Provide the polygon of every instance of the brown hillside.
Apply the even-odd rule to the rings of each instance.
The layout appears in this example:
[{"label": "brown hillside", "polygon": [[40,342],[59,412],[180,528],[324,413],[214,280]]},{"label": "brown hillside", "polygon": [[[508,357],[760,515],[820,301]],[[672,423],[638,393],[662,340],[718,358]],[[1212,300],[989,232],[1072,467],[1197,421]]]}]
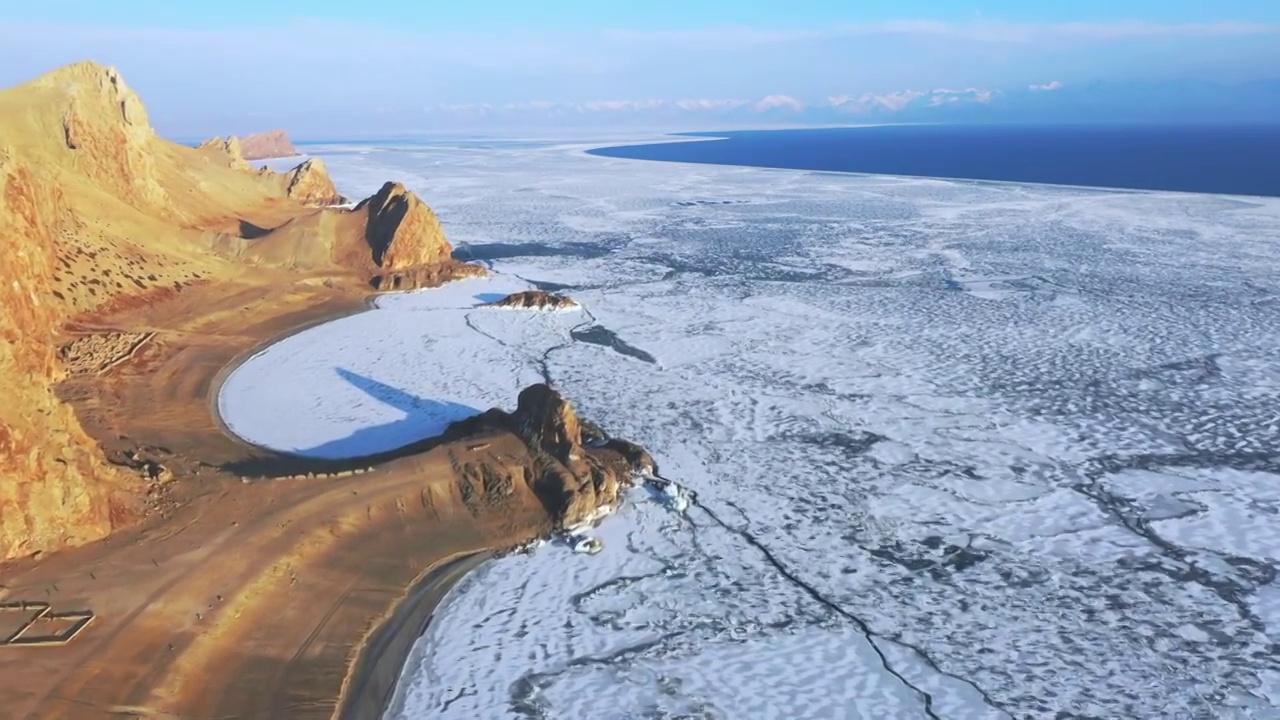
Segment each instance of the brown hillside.
[{"label": "brown hillside", "polygon": [[[0,94],[0,289],[0,382],[5,388],[5,402],[0,405],[0,559],[93,540],[132,518],[145,507],[144,472],[107,463],[70,408],[56,398],[57,386],[86,353],[69,346],[87,342],[99,370],[134,350],[148,327],[95,335],[121,313],[186,294],[251,282],[280,285],[301,281],[300,270],[376,284],[387,270],[413,269],[417,285],[469,272],[449,260],[450,249],[433,214],[411,192],[396,189],[395,212],[371,211],[389,205],[385,198],[356,210],[318,209],[312,205],[342,202],[321,162],[312,159],[289,173],[251,172],[236,141],[191,148],[159,138],[149,124],[145,107],[114,69],[86,62],[67,66]],[[268,277],[246,276],[246,259]]]}]

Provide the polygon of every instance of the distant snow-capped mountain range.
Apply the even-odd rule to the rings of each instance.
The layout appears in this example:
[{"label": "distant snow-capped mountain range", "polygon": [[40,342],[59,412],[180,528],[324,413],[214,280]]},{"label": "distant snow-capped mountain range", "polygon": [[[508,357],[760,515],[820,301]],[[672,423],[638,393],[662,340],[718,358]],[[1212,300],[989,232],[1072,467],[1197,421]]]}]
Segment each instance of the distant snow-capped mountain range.
[{"label": "distant snow-capped mountain range", "polygon": [[1144,120],[1245,121],[1268,122],[1280,116],[1280,79],[1232,86],[1205,82],[1152,83],[1097,83],[1075,86],[1052,80],[1012,90],[996,90],[972,87],[960,89],[943,88],[835,96],[808,102],[786,94],[773,94],[757,99],[597,100],[581,102],[554,102],[542,101],[501,104],[471,104],[431,105],[423,111],[438,120],[483,123],[628,125],[641,124],[720,125],[787,124],[845,124],[881,122],[1130,121]]}]

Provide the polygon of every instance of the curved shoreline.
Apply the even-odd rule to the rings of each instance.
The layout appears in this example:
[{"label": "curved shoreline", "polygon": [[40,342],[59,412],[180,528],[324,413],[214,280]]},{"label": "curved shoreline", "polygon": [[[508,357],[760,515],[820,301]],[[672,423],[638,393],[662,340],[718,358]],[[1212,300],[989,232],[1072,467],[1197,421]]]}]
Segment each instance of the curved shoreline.
[{"label": "curved shoreline", "polygon": [[412,651],[450,591],[467,575],[493,558],[493,550],[462,554],[442,560],[427,570],[409,589],[384,620],[364,641],[359,657],[344,680],[335,717],[341,720],[360,720],[364,718],[382,718],[391,709]]},{"label": "curved shoreline", "polygon": [[[271,448],[255,444],[243,438],[234,432],[222,417],[220,402],[221,391],[228,378],[243,365],[280,342],[313,328],[338,320],[376,310],[375,298],[382,293],[372,293],[363,300],[363,307],[350,311],[343,311],[305,321],[276,336],[265,340],[243,351],[220,369],[212,378],[208,396],[210,414],[221,431],[231,439],[257,451],[269,453],[278,452]],[[361,458],[349,458],[356,461]]]},{"label": "curved shoreline", "polygon": [[[379,717],[391,700],[413,646],[448,588],[499,548],[515,545],[551,530],[548,512],[529,487],[515,487],[495,505],[475,505],[461,495],[464,468],[534,463],[524,440],[502,429],[480,430],[464,438],[432,438],[357,462],[374,470],[353,479],[341,471],[354,463],[293,457],[251,445],[227,429],[215,407],[222,382],[241,362],[280,340],[319,324],[368,310],[375,295],[350,278],[332,288],[297,282],[272,285],[272,276],[189,291],[161,304],[100,320],[102,329],[155,326],[158,334],[137,356],[101,374],[69,378],[59,390],[103,452],[115,457],[142,456],[171,470],[176,479],[156,489],[145,518],[97,543],[4,564],[0,600],[48,600],[56,609],[89,610],[95,621],[72,642],[35,651],[5,648],[0,654],[0,702],[12,717],[83,718],[89,707],[103,714],[317,718]],[[270,481],[248,482],[245,468],[259,468]]]},{"label": "curved shoreline", "polygon": [[[494,557],[497,548],[485,547],[443,558],[430,566],[406,588],[403,596],[388,609],[385,616],[359,644],[356,659],[348,668],[337,696],[337,704],[333,716],[337,720],[362,720],[366,718],[382,718],[389,711],[411,652],[451,589],[469,573]],[[339,312],[309,320],[243,351],[214,375],[209,390],[209,411],[222,432],[230,438],[258,451],[279,452],[250,442],[233,431],[222,416],[220,404],[221,391],[226,382],[241,366],[284,340],[325,324],[378,309],[377,298],[387,293],[373,292],[363,299],[363,307],[350,312]],[[396,453],[398,448],[383,453],[346,458],[336,461],[346,463],[378,462],[378,457]],[[298,455],[299,460],[316,460]]]}]

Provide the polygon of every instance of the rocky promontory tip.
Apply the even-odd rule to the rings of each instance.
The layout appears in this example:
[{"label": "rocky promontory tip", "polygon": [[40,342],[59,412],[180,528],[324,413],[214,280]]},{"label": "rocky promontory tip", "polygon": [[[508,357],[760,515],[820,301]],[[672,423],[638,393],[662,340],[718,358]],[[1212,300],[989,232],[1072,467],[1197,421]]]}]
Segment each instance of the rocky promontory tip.
[{"label": "rocky promontory tip", "polygon": [[[479,437],[488,432],[511,432],[527,445],[532,462],[525,466],[484,469],[484,477],[474,479],[481,484],[477,489],[464,489],[463,496],[480,497],[482,488],[505,487],[516,481],[526,483],[544,506],[556,527],[561,529],[592,520],[617,505],[623,492],[637,475],[655,473],[656,467],[649,453],[634,443],[617,438],[605,439],[597,426],[581,421],[572,405],[554,389],[545,384],[535,384],[520,392],[515,412],[509,414],[497,408],[451,426],[446,436],[454,439]],[[463,483],[475,483],[464,474]]]},{"label": "rocky promontory tip", "polygon": [[213,149],[224,152],[232,158],[235,163],[234,167],[241,169],[250,169],[246,161],[294,157],[302,154],[294,147],[285,130],[272,130],[266,132],[248,135],[242,137],[232,136],[210,138],[196,147],[203,150]]},{"label": "rocky promontory tip", "polygon": [[568,310],[577,309],[581,307],[577,301],[570,297],[538,290],[513,293],[495,302],[487,303],[484,307],[519,309],[550,310]]},{"label": "rocky promontory tip", "polygon": [[452,259],[452,248],[435,213],[415,194],[398,182],[386,182],[378,192],[358,204],[354,212],[366,214],[365,239],[376,271],[371,280],[372,287],[379,290],[405,290],[435,285],[442,281],[461,277],[484,275],[486,271],[482,266],[459,263]]}]

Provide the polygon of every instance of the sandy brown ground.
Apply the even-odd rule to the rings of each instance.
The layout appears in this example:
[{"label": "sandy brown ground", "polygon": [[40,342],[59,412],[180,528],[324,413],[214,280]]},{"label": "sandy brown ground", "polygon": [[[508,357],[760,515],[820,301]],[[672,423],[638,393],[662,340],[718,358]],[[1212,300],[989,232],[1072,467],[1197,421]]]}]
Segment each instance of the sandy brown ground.
[{"label": "sandy brown ground", "polygon": [[[154,484],[149,516],[139,524],[84,547],[0,565],[0,600],[48,601],[54,611],[91,610],[95,619],[68,644],[52,647],[0,647],[0,715],[6,718],[93,718],[97,717],[268,718],[377,717],[389,696],[410,646],[448,584],[484,556],[484,549],[513,544],[550,528],[546,512],[529,490],[521,488],[499,508],[464,504],[456,482],[461,462],[518,463],[530,450],[517,436],[503,433],[451,443],[427,443],[379,458],[347,463],[299,460],[250,447],[224,433],[211,409],[211,397],[224,370],[255,349],[299,327],[363,309],[366,295],[354,279],[302,280],[286,287],[265,285],[248,270],[243,283],[192,288],[172,298],[74,328],[83,333],[155,333],[103,371],[72,374],[57,391],[74,406],[87,432],[112,455],[150,460],[166,468]],[[277,478],[369,467],[374,470],[358,475],[296,479]]]}]

